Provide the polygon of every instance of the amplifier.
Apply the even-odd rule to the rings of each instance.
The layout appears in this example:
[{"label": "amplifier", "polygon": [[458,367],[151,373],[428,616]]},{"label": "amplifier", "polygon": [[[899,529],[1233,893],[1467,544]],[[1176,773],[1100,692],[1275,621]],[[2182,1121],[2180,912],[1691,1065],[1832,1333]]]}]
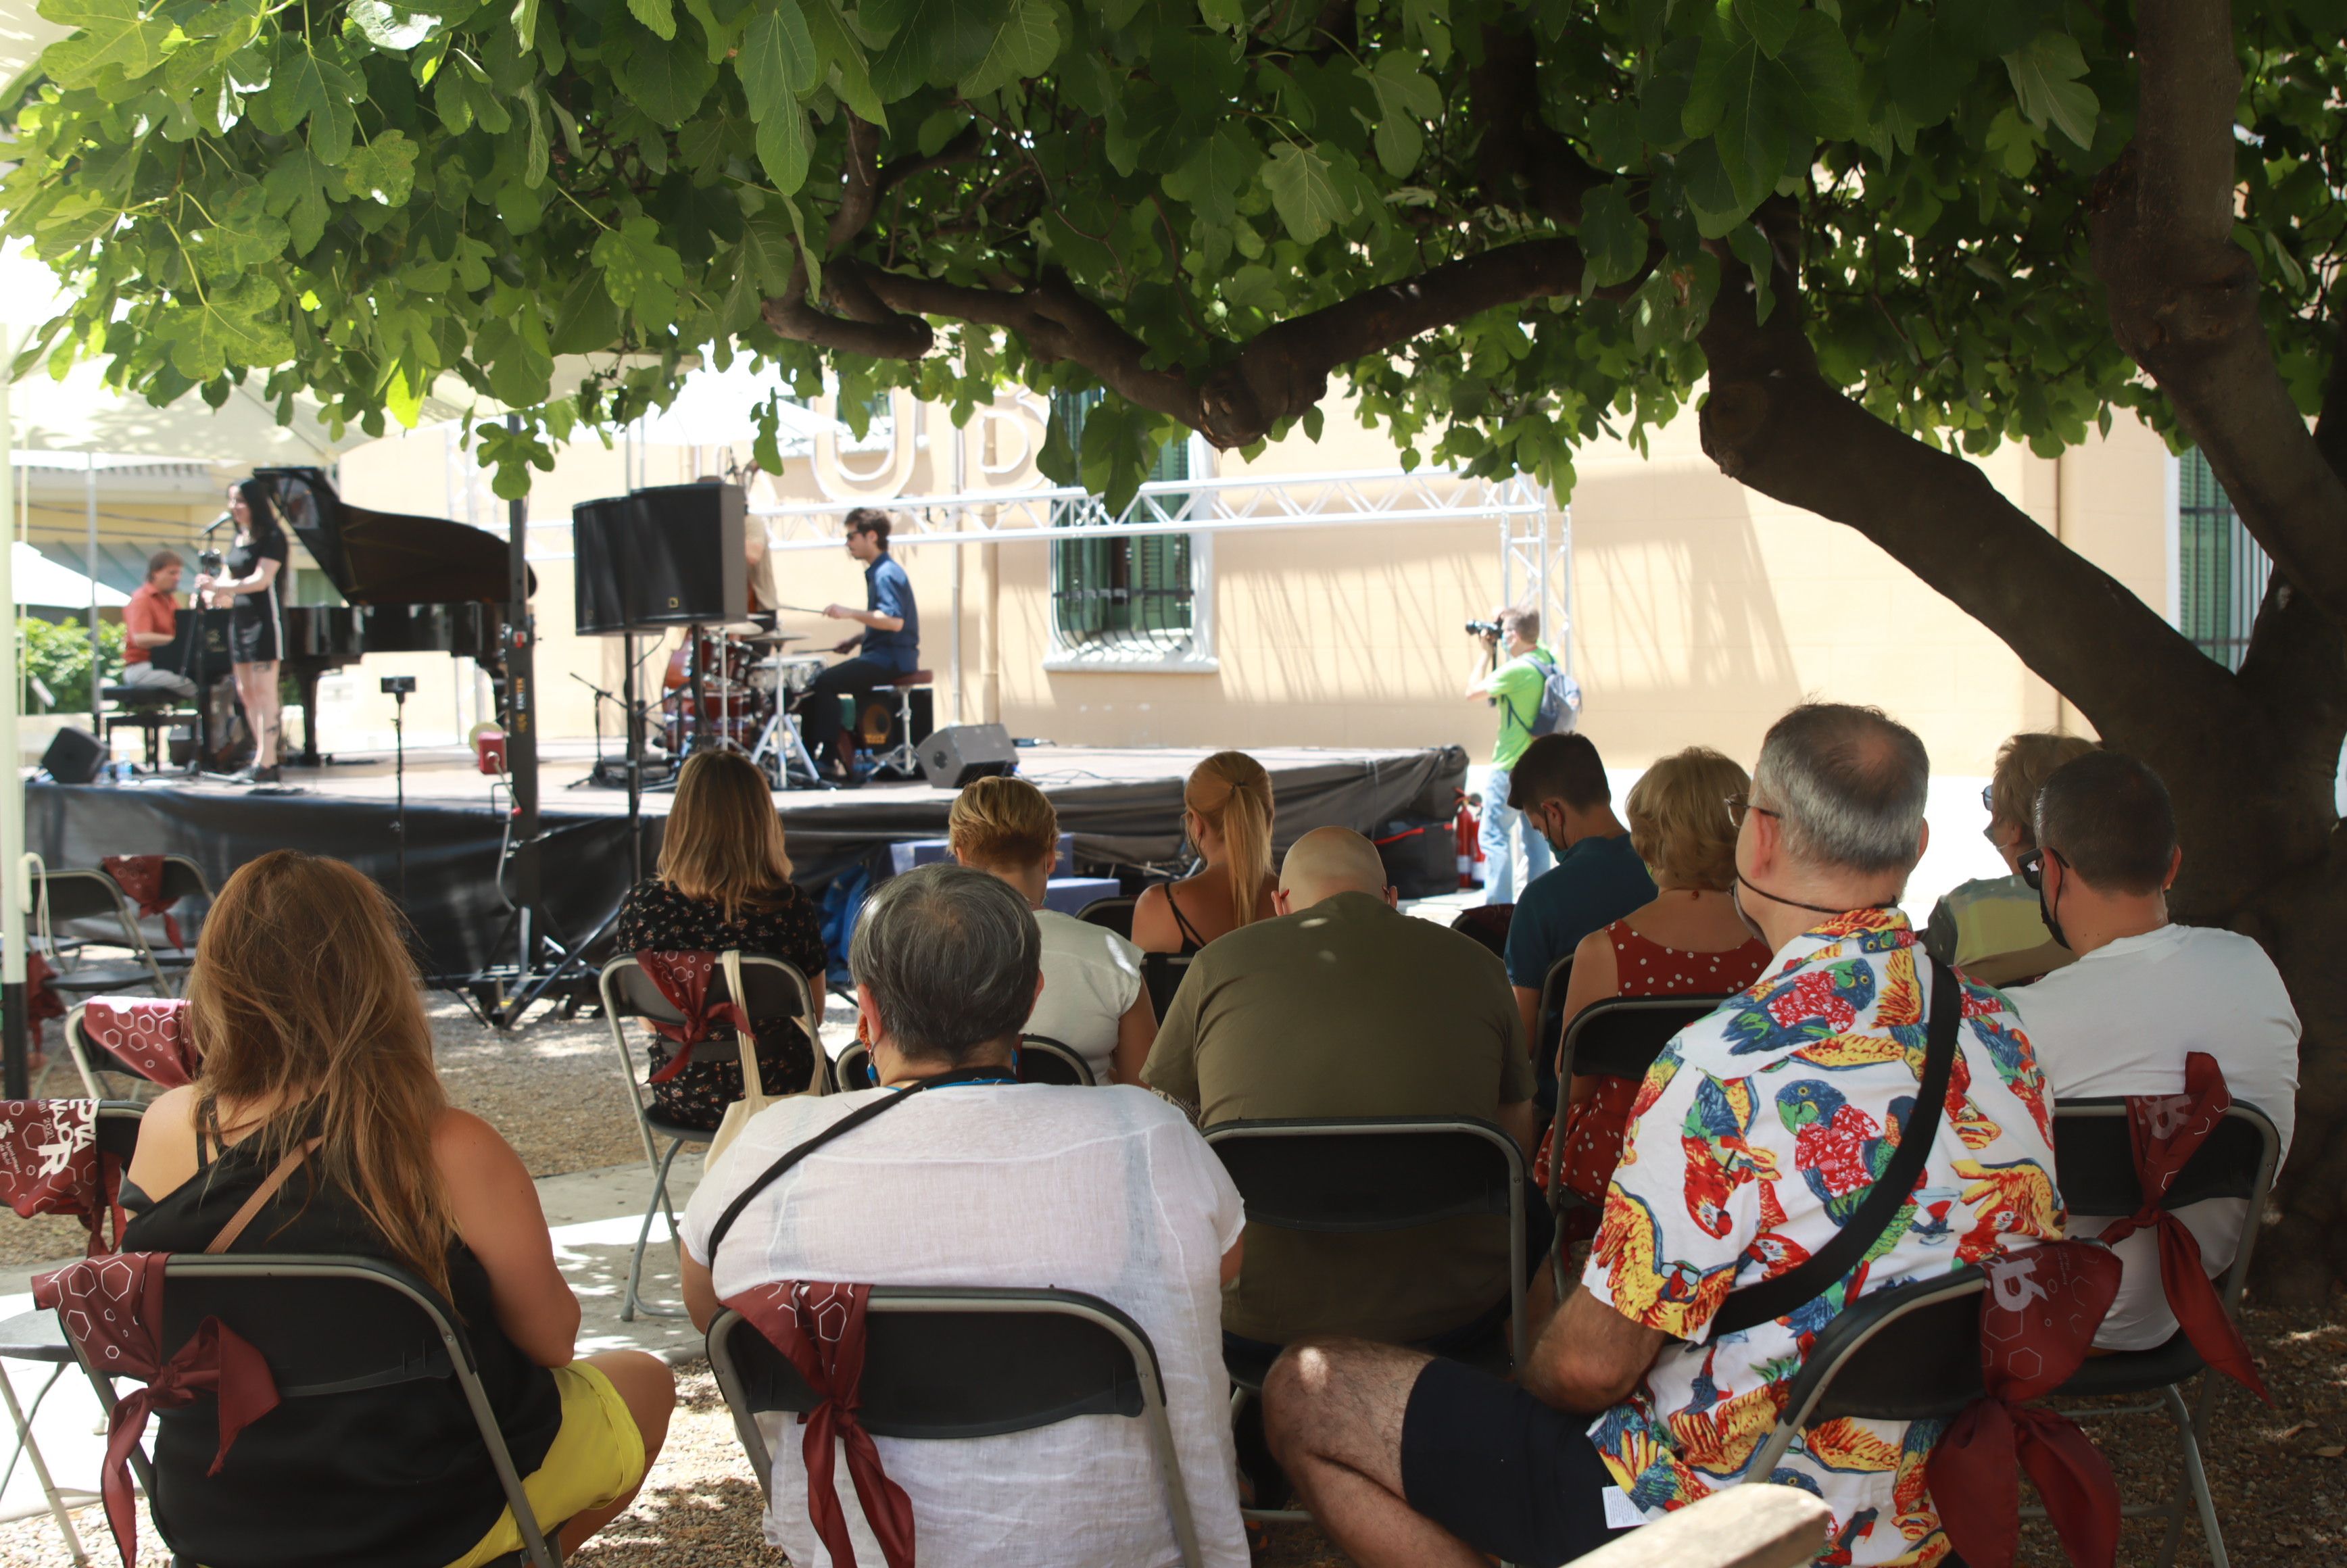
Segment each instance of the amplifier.
[{"label": "amplifier", "polygon": [[934,732],[917,745],[917,758],[924,778],[934,787],[958,789],[977,778],[1010,774],[1016,770],[1017,750],[1006,727],[999,723],[949,726]]},{"label": "amplifier", "polygon": [[96,780],[99,767],[107,754],[106,750],[89,732],[74,726],[59,728],[44,755],[41,765],[56,784],[88,784]]},{"label": "amplifier", "polygon": [[651,488],[574,506],[575,611],[577,631],[583,636],[652,632],[692,624],[714,625],[742,620],[748,612],[747,561],[745,554],[746,494],[740,486],[721,484],[691,484]]}]

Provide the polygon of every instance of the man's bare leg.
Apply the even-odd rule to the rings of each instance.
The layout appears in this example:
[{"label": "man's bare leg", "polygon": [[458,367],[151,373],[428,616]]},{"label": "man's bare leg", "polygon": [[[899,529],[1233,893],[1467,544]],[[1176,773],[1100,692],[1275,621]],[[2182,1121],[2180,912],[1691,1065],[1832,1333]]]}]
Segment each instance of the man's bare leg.
[{"label": "man's bare leg", "polygon": [[1395,1347],[1341,1339],[1306,1341],[1292,1347],[1274,1364],[1263,1389],[1266,1431],[1274,1454],[1325,1532],[1361,1568],[1488,1568],[1487,1558],[1415,1511],[1405,1501],[1401,1469],[1401,1430],[1411,1391],[1430,1356]]}]

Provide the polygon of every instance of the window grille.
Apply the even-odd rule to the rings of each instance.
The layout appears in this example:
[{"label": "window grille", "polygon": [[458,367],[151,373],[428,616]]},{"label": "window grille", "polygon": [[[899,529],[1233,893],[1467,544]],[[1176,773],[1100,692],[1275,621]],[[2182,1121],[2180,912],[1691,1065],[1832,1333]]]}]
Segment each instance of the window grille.
[{"label": "window grille", "polygon": [[[1201,553],[1191,535],[1169,534],[1055,541],[1051,547],[1053,642],[1062,653],[1180,658],[1198,654],[1197,568]],[[1052,503],[1051,526],[1073,533],[1114,521],[1099,497]],[[1102,395],[1092,392],[1055,395],[1053,414],[1062,421],[1071,446],[1081,451],[1083,418]],[[1189,443],[1178,440],[1163,447],[1148,479],[1176,482],[1192,477]],[[1143,504],[1169,521],[1187,516],[1192,496],[1177,492],[1149,497]]]},{"label": "window grille", "polygon": [[2271,560],[2244,528],[2203,454],[2196,448],[2179,457],[2178,607],[2179,629],[2201,650],[2230,670],[2239,669],[2271,571]]}]

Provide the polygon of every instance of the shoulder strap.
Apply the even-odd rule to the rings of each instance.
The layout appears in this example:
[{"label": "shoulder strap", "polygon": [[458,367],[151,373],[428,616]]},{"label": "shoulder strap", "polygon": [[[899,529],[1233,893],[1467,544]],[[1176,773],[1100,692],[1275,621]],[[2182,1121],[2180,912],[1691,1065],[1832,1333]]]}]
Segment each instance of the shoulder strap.
[{"label": "shoulder strap", "polygon": [[1785,1317],[1824,1294],[1855,1267],[1911,1198],[1940,1123],[1957,1046],[1962,1009],[1962,983],[1955,974],[1934,958],[1924,1068],[1915,1103],[1901,1131],[1901,1141],[1889,1163],[1848,1224],[1802,1264],[1760,1283],[1732,1293],[1710,1324],[1708,1337],[1714,1339]]},{"label": "shoulder strap", "polygon": [[207,1256],[224,1254],[313,1151],[321,1145],[323,1139],[313,1138],[290,1148],[273,1169],[205,1248]]},{"label": "shoulder strap", "polygon": [[1183,912],[1175,895],[1176,883],[1170,882],[1165,885],[1166,901],[1179,929],[1186,941],[1198,948],[1203,948],[1204,942]]}]

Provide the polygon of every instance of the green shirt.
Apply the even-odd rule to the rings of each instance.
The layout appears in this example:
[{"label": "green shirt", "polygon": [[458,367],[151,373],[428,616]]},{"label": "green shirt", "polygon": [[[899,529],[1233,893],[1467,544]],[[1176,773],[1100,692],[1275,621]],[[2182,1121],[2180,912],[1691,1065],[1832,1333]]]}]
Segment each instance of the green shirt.
[{"label": "green shirt", "polygon": [[[1501,1107],[1528,1100],[1534,1087],[1520,1016],[1500,960],[1472,939],[1395,910],[1368,894],[1342,893],[1297,914],[1252,924],[1220,938],[1198,953],[1170,1007],[1142,1074],[1144,1084],[1200,1110],[1201,1127],[1240,1120],[1452,1114],[1492,1121]],[[1224,1327],[1245,1337],[1279,1344],[1312,1333],[1344,1333],[1398,1342],[1427,1337],[1469,1322],[1506,1296],[1509,1242],[1505,1220],[1481,1217],[1390,1233],[1343,1235],[1249,1226],[1241,1278],[1224,1294]]]},{"label": "green shirt", "polygon": [[[1544,645],[1536,645],[1532,651],[1500,666],[1485,682],[1486,691],[1494,698],[1501,719],[1491,765],[1502,770],[1511,769],[1534,737],[1532,726],[1537,719],[1549,670],[1561,665],[1555,654]],[[1535,660],[1546,661],[1547,669]]]}]

